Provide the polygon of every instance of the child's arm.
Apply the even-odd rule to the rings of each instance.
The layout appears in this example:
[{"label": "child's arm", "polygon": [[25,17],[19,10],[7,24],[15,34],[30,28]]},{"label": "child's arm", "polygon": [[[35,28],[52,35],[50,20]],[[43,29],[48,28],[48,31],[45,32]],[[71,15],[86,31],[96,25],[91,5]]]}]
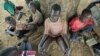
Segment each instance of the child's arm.
[{"label": "child's arm", "polygon": [[10,28],[8,28],[4,31],[8,34],[12,36],[17,34],[14,32],[16,31],[11,31]]},{"label": "child's arm", "polygon": [[68,36],[68,26],[66,20],[64,23],[64,28],[62,34],[62,36],[65,42],[68,46],[68,49],[70,49],[70,46]]}]

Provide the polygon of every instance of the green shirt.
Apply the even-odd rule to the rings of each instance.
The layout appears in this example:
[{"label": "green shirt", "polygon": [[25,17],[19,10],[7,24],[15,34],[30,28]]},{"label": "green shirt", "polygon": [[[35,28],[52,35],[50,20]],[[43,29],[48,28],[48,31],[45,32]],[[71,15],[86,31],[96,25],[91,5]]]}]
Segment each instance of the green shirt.
[{"label": "green shirt", "polygon": [[15,15],[15,5],[10,1],[6,2],[4,4],[4,9],[8,11],[11,15]]},{"label": "green shirt", "polygon": [[37,9],[40,11],[40,0],[33,0],[33,1],[35,4]]}]

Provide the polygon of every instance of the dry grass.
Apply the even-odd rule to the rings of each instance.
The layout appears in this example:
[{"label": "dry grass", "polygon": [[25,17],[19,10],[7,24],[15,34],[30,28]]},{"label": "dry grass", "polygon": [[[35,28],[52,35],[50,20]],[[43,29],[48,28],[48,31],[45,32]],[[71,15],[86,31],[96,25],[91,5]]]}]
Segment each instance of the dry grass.
[{"label": "dry grass", "polygon": [[71,43],[72,51],[72,56],[92,56],[92,53],[90,51],[88,46],[83,44],[84,43],[77,43],[73,42]]},{"label": "dry grass", "polygon": [[78,14],[82,14],[81,13],[83,10],[84,9],[93,1],[91,0],[80,0],[80,3],[77,10]]}]

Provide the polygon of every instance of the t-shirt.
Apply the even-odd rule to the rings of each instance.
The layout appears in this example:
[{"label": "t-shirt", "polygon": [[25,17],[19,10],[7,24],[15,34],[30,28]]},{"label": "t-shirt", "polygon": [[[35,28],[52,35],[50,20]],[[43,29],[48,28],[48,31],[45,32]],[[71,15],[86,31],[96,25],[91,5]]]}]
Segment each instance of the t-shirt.
[{"label": "t-shirt", "polygon": [[72,32],[76,32],[85,27],[89,25],[93,25],[94,23],[92,19],[90,18],[85,22],[81,22],[79,18],[80,17],[76,17],[74,18],[73,18],[71,22],[69,24],[70,27]]},{"label": "t-shirt", "polygon": [[8,11],[11,15],[15,15],[15,5],[10,1],[6,2],[4,4],[4,9]]}]

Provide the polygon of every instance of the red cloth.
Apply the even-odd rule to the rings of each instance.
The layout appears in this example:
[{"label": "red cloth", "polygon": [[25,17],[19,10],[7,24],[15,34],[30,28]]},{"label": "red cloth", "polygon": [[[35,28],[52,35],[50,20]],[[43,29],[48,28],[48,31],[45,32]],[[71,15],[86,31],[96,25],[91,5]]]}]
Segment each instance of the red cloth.
[{"label": "red cloth", "polygon": [[[26,54],[26,56],[36,56],[36,51],[28,51],[27,49]],[[22,52],[21,56],[24,56],[25,52],[26,51],[22,51]]]},{"label": "red cloth", "polygon": [[27,51],[27,55],[36,55],[36,51]]},{"label": "red cloth", "polygon": [[73,18],[71,22],[69,24],[70,27],[72,32],[76,32],[85,27],[89,25],[93,25],[94,23],[92,19],[93,18],[89,18],[86,22],[81,22],[79,18],[80,17],[77,17]]}]

